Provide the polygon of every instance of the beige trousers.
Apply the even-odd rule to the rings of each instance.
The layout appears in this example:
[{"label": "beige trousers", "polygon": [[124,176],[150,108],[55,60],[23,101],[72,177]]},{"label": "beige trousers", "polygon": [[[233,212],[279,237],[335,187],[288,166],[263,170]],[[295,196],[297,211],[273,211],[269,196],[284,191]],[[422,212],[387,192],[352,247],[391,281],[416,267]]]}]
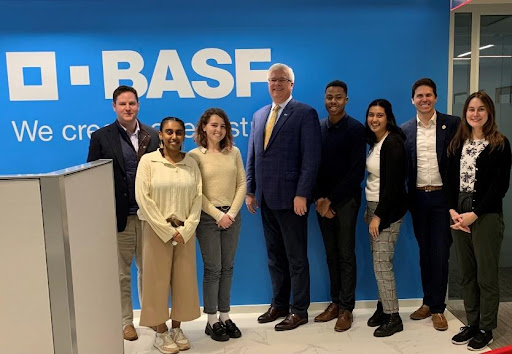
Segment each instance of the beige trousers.
[{"label": "beige trousers", "polygon": [[131,287],[131,269],[132,261],[135,255],[135,261],[137,268],[137,276],[138,294],[140,300],[142,285],[142,237],[141,222],[136,215],[130,215],[127,219],[127,224],[125,230],[117,233],[118,255],[119,278],[120,282],[121,297],[122,315],[123,327],[132,324],[133,320],[132,298]]},{"label": "beige trousers", "polygon": [[[143,257],[144,279],[142,291],[142,305],[140,325],[145,326],[155,326],[165,322],[170,319],[177,321],[190,321],[200,317],[200,313],[196,269],[195,237],[192,237],[185,245],[179,244],[173,247],[171,242],[164,243],[151,228],[147,222],[142,222],[143,240]],[[171,296],[171,312],[169,317],[169,292]]]}]

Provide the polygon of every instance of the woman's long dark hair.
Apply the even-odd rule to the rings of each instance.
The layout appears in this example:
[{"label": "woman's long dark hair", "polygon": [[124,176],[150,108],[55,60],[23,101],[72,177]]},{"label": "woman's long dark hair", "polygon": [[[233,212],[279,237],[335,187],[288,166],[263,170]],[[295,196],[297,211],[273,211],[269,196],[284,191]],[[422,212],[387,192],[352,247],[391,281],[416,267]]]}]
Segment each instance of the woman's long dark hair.
[{"label": "woman's long dark hair", "polygon": [[504,137],[498,130],[495,118],[495,107],[493,102],[489,95],[484,90],[480,90],[473,93],[467,98],[463,109],[461,122],[454,137],[448,147],[448,154],[450,155],[455,154],[458,149],[463,145],[465,141],[472,138],[472,128],[467,121],[467,111],[471,100],[477,98],[481,100],[488,114],[488,119],[483,128],[483,132],[485,140],[489,141],[490,151],[492,151],[497,148],[503,149],[504,145]]},{"label": "woman's long dark hair", "polygon": [[365,119],[365,125],[366,139],[371,148],[377,141],[375,133],[371,130],[368,124],[368,117],[369,111],[371,107],[378,106],[383,108],[385,112],[387,120],[387,124],[386,129],[391,133],[398,133],[405,141],[405,135],[397,124],[394,114],[392,110],[392,105],[388,100],[384,99],[374,99],[369,105],[366,112]]}]

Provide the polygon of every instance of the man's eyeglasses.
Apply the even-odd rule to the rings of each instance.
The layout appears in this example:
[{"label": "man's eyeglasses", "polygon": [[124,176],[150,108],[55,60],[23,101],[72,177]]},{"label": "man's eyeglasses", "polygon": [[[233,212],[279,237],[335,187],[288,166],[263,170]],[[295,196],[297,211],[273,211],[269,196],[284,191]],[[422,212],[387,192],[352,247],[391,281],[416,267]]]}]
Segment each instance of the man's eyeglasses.
[{"label": "man's eyeglasses", "polygon": [[278,82],[280,83],[291,82],[291,80],[287,78],[270,78],[272,79],[268,79],[269,84],[270,83],[274,83]]}]

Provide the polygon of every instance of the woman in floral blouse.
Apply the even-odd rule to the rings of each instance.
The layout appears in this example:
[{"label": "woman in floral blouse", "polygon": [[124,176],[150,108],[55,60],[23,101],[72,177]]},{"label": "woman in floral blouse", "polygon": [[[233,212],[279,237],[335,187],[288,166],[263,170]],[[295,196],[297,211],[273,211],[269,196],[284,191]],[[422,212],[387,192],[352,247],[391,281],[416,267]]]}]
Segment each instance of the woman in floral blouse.
[{"label": "woman in floral blouse", "polygon": [[448,181],[447,186],[450,217],[452,221],[452,234],[462,275],[462,294],[469,326],[462,327],[460,333],[451,338],[454,344],[468,344],[469,350],[480,350],[493,341],[492,330],[497,327],[497,317],[499,301],[498,271],[500,251],[504,232],[504,226],[502,201],[509,187],[511,163],[511,150],[509,140],[498,131],[495,119],[495,108],[491,98],[482,90],[469,95],[464,105],[462,121],[455,136],[448,149]]}]

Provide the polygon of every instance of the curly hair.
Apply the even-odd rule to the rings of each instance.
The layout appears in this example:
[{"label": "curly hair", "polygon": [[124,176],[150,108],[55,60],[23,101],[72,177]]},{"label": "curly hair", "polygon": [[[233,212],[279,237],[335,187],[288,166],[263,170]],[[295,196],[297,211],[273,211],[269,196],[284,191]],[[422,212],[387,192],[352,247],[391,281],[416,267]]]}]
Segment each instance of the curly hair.
[{"label": "curly hair", "polygon": [[208,108],[201,116],[198,121],[196,125],[196,129],[194,135],[194,141],[200,146],[207,148],[208,140],[204,128],[208,123],[211,116],[216,115],[223,119],[226,129],[226,134],[224,138],[220,141],[220,148],[222,149],[227,148],[229,151],[233,145],[233,138],[231,126],[230,122],[227,115],[223,109],[217,108]]}]

